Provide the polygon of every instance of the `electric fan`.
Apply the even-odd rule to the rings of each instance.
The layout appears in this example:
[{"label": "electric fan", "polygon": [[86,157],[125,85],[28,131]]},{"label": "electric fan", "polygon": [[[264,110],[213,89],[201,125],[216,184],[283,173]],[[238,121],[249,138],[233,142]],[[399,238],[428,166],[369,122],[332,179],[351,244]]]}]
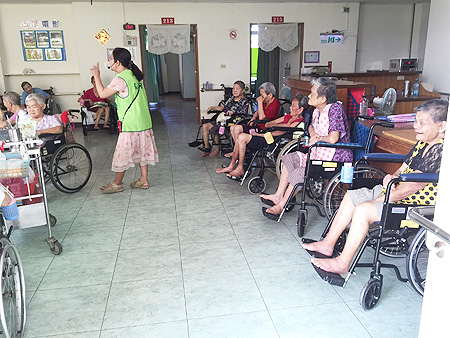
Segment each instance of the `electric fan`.
[{"label": "electric fan", "polygon": [[383,98],[377,97],[376,96],[373,100],[373,105],[380,109],[379,110],[382,116],[383,115],[388,115],[392,114],[396,100],[397,96],[396,91],[394,88],[388,88],[384,93]]}]

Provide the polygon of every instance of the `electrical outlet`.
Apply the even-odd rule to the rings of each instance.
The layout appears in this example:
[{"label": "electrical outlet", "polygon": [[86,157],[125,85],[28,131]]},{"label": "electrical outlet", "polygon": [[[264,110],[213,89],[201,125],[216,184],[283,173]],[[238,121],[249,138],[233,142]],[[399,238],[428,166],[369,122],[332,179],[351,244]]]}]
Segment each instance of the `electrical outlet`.
[{"label": "electrical outlet", "polygon": [[222,64],[221,63],[220,68],[226,68],[226,64]]},{"label": "electrical outlet", "polygon": [[348,7],[343,7],[343,12],[345,13],[349,13],[350,12],[350,8]]}]

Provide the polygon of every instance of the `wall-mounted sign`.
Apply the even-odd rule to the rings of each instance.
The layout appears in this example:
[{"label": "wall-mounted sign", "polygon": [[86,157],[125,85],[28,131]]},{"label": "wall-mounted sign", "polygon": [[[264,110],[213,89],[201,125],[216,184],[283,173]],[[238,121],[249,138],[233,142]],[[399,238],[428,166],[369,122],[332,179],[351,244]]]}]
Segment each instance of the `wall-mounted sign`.
[{"label": "wall-mounted sign", "polygon": [[41,30],[37,31],[31,30],[22,30],[21,34],[23,53],[25,61],[65,61],[66,59],[63,35],[63,31],[59,30]]},{"label": "wall-mounted sign", "polygon": [[272,16],[272,23],[284,23],[284,16]]},{"label": "wall-mounted sign", "polygon": [[320,51],[305,51],[304,54],[304,63],[319,63],[320,61]]},{"label": "wall-mounted sign", "polygon": [[175,20],[172,16],[172,18],[161,18],[161,23],[164,24],[175,24]]},{"label": "wall-mounted sign", "polygon": [[20,27],[23,28],[39,29],[40,28],[60,28],[61,24],[59,20],[21,20],[20,23]]},{"label": "wall-mounted sign", "polygon": [[321,43],[324,44],[342,44],[344,39],[344,35],[342,34],[321,34]]},{"label": "wall-mounted sign", "polygon": [[94,36],[97,41],[103,46],[108,42],[111,40],[111,36],[109,34],[105,29],[102,29],[96,33],[95,36]]},{"label": "wall-mounted sign", "polygon": [[235,29],[231,29],[229,32],[229,36],[231,40],[235,40],[237,37],[237,30]]},{"label": "wall-mounted sign", "polygon": [[133,24],[129,24],[127,23],[123,25],[123,29],[126,30],[135,30],[135,25]]}]

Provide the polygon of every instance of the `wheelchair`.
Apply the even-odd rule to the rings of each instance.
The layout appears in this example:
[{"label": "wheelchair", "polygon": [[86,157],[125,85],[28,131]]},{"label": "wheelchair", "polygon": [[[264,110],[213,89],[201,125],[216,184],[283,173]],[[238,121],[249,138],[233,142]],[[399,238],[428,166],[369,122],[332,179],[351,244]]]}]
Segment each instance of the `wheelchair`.
[{"label": "wheelchair", "polygon": [[[327,272],[313,265],[316,271],[322,279],[333,285],[344,287],[357,267],[367,267],[372,268],[368,282],[364,286],[360,295],[360,304],[366,310],[373,309],[377,304],[381,296],[383,281],[383,276],[380,268],[389,268],[393,270],[398,280],[404,282],[409,281],[412,287],[419,295],[423,295],[426,278],[426,272],[428,256],[428,250],[425,245],[426,228],[419,228],[419,224],[405,218],[410,210],[418,205],[394,203],[388,201],[392,186],[399,182],[417,182],[437,184],[440,174],[418,173],[402,174],[388,183],[383,204],[383,209],[380,221],[372,224],[376,227],[370,229],[365,239],[359,248],[353,260],[345,277],[335,273]],[[397,251],[403,251],[407,254],[396,256],[406,258],[406,270],[407,278],[402,277],[399,268],[393,264],[381,262],[380,255],[383,247],[399,247]],[[336,244],[332,257],[337,257],[345,246],[346,230]],[[371,263],[360,262],[364,252],[367,247],[374,249],[374,255]],[[329,221],[321,237],[323,239],[329,231],[335,214]],[[330,258],[321,254],[307,250],[311,256],[319,258]],[[303,243],[309,243],[314,240],[303,238]],[[409,242],[410,237],[414,239]]]},{"label": "wheelchair", "polygon": [[[95,118],[93,120],[92,114],[89,110],[89,108],[102,108],[109,107],[110,113],[109,112],[108,126],[107,130],[109,134],[118,134],[118,125],[117,121],[118,121],[117,111],[115,105],[102,102],[98,102],[93,105],[87,108],[86,102],[81,108],[81,112],[83,135],[87,136],[88,131],[93,131],[94,122]],[[104,120],[104,116],[100,119]]]},{"label": "wheelchair", "polygon": [[55,188],[64,193],[74,193],[79,191],[86,185],[90,178],[92,171],[92,161],[88,150],[80,144],[76,143],[67,143],[65,134],[68,128],[72,128],[70,122],[64,129],[63,134],[53,135],[55,134],[42,134],[39,136],[45,140],[41,148],[42,162],[44,173],[45,182],[51,181]]},{"label": "wheelchair", "polygon": [[52,86],[48,89],[42,90],[45,92],[50,95],[45,100],[46,107],[44,110],[44,114],[47,115],[52,115],[61,114],[62,112],[61,108],[58,102],[55,101],[54,96],[55,94]]}]

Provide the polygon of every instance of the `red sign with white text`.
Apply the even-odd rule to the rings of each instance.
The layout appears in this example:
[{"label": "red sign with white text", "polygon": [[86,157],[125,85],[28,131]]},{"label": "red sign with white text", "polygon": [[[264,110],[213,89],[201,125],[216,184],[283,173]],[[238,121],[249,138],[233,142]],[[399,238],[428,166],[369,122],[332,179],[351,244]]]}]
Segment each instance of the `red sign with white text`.
[{"label": "red sign with white text", "polygon": [[272,23],[284,23],[284,16],[272,16]]},{"label": "red sign with white text", "polygon": [[161,18],[161,23],[164,24],[175,24],[175,22],[174,18]]}]

